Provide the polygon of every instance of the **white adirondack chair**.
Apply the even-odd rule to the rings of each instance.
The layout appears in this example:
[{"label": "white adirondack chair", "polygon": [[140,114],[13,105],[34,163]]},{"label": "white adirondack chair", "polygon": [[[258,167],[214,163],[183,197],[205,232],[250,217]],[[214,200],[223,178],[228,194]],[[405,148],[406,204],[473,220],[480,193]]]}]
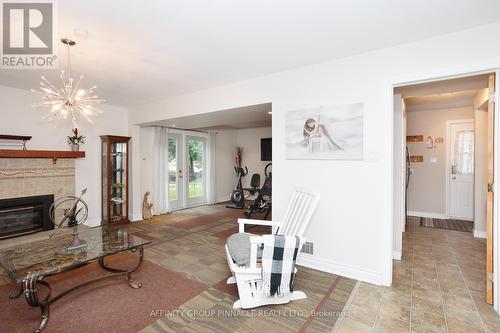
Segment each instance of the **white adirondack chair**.
[{"label": "white adirondack chair", "polygon": [[[284,296],[278,296],[268,297],[262,290],[262,269],[260,264],[257,259],[257,247],[263,245],[263,237],[259,236],[250,236],[251,247],[250,262],[248,266],[238,266],[232,259],[227,246],[225,246],[228,265],[233,275],[227,280],[227,284],[237,284],[238,291],[240,299],[233,304],[233,309],[241,308],[248,309],[270,304],[283,304],[295,300],[307,298],[303,291],[296,291]],[[308,193],[300,191],[294,191],[289,205],[282,222],[262,220],[238,219],[239,227],[239,233],[244,232],[245,225],[255,225],[272,226],[274,233],[279,235],[300,236],[300,249],[305,242],[303,235],[310,221],[319,200],[319,194]]]}]

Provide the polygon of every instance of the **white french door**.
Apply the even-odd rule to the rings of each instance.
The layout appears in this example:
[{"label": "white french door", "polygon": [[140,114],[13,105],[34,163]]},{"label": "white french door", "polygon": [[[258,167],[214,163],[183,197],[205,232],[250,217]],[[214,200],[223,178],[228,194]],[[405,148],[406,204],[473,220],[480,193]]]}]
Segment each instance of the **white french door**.
[{"label": "white french door", "polygon": [[186,175],[187,177],[185,186],[186,190],[186,205],[191,206],[203,204],[207,202],[206,189],[206,143],[207,141],[205,137],[194,136],[186,135],[185,142],[186,140],[186,146],[185,150],[186,154]]},{"label": "white french door", "polygon": [[172,131],[168,137],[168,197],[170,210],[176,210],[197,205],[201,205],[207,202],[206,177],[206,158],[207,140],[205,136],[192,135],[182,131]]},{"label": "white french door", "polygon": [[450,165],[449,182],[449,217],[467,220],[473,220],[474,194],[474,125],[472,120],[465,120],[460,122],[450,122],[448,126],[449,134],[449,140],[448,149]]},{"label": "white french door", "polygon": [[183,171],[184,149],[183,137],[181,134],[169,133],[168,140],[168,194],[169,206],[171,210],[179,209],[184,207],[184,192]]}]

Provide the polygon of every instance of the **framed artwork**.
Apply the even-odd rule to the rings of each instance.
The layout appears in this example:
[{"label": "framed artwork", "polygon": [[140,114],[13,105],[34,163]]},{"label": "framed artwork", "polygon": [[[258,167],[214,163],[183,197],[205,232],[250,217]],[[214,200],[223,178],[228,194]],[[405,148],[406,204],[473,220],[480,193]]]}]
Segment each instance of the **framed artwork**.
[{"label": "framed artwork", "polygon": [[321,107],[287,111],[285,116],[286,154],[286,159],[321,159],[344,160],[358,160],[363,158],[363,117],[364,105],[361,103],[337,106]]}]

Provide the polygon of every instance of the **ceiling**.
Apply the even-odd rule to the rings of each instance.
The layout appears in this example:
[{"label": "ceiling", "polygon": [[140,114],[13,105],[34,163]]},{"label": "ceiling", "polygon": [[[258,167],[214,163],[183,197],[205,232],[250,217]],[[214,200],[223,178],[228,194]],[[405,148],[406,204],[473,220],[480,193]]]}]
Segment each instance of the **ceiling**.
[{"label": "ceiling", "polygon": [[488,74],[470,76],[411,85],[404,86],[395,88],[395,94],[401,94],[404,99],[406,110],[410,112],[415,111],[430,111],[438,109],[447,109],[465,107],[472,107],[474,104],[474,97],[479,89],[483,89],[488,87]]},{"label": "ceiling", "polygon": [[432,95],[436,95],[449,93],[488,88],[488,82],[489,74],[483,74],[479,75],[475,75],[456,78],[409,85],[397,87],[393,90],[397,94],[401,94],[403,98],[408,98]]},{"label": "ceiling", "polygon": [[[70,36],[75,28],[88,31],[88,38],[77,40],[78,44],[72,50],[73,73],[85,75],[84,85],[98,84],[98,94],[110,104],[128,107],[228,83],[382,48],[461,30],[500,20],[500,0],[441,0],[438,6],[434,0],[407,1],[395,0],[344,0],[243,0],[239,1],[229,0],[151,0],[147,1],[125,0],[118,1],[80,0],[58,1],[58,23],[60,36]],[[41,74],[52,80],[57,79],[57,71],[23,70],[0,70],[0,85],[25,89],[36,88]],[[65,64],[65,53],[60,51],[59,58]]]},{"label": "ceiling", "polygon": [[478,90],[468,90],[464,91],[447,93],[440,94],[405,98],[405,104],[406,110],[410,112],[417,111],[432,111],[438,109],[449,109],[465,107],[472,107],[474,104],[474,97],[477,91]]},{"label": "ceiling", "polygon": [[271,127],[272,123],[272,115],[270,114],[272,107],[271,103],[262,104],[242,107],[184,117],[175,118],[147,124],[144,126],[151,125],[180,128],[181,129],[186,129],[206,131],[211,130],[231,130],[248,128],[267,127]]}]

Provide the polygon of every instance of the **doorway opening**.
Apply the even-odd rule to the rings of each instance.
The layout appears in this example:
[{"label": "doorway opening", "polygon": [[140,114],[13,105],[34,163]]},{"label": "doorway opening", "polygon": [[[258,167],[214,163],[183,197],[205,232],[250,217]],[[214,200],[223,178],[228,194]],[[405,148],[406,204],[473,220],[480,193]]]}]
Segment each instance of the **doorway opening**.
[{"label": "doorway opening", "polygon": [[[162,214],[178,210],[200,206],[219,204],[226,206],[229,202],[235,187],[237,176],[235,169],[239,162],[247,172],[240,178],[241,186],[244,190],[243,204],[241,208],[230,213],[243,217],[246,210],[255,202],[266,179],[266,171],[270,175],[272,168],[266,166],[272,162],[272,103],[265,103],[224,110],[168,119],[152,123],[143,124],[141,128],[141,150],[143,154],[142,170],[143,182],[143,192],[151,192],[154,215]],[[263,217],[266,212],[257,210],[255,217]],[[235,159],[238,146],[242,153],[239,160]],[[269,204],[269,218],[271,209]]]},{"label": "doorway opening", "polygon": [[[394,163],[393,167],[394,193],[393,211],[394,221],[393,258],[407,263],[411,255],[411,262],[434,264],[438,281],[455,272],[452,283],[463,284],[464,297],[475,303],[493,304],[495,294],[493,267],[494,244],[493,193],[495,125],[496,72],[486,72],[481,74],[394,87]],[[449,277],[440,291],[443,299],[448,298],[446,285],[452,282]]]}]

